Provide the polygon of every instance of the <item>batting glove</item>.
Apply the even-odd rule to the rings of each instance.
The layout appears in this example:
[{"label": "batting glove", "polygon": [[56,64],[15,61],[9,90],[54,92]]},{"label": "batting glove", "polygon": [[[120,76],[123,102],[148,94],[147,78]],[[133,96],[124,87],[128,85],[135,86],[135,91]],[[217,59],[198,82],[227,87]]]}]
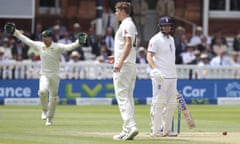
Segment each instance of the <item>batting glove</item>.
[{"label": "batting glove", "polygon": [[87,40],[87,36],[89,36],[87,34],[82,32],[83,33],[80,33],[78,37],[79,43],[81,45],[85,44]]},{"label": "batting glove", "polygon": [[155,68],[151,70],[150,75],[151,78],[156,79],[159,83],[162,82],[165,76],[164,75],[159,69]]},{"label": "batting glove", "polygon": [[4,29],[8,34],[13,35],[16,29],[16,27],[14,23],[7,23],[4,25]]}]

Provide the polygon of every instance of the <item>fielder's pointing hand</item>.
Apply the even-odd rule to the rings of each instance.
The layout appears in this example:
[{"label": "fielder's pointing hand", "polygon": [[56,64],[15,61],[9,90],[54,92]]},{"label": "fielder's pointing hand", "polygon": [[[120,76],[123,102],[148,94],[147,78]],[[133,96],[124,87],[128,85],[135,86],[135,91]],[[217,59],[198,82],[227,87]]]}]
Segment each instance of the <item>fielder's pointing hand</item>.
[{"label": "fielder's pointing hand", "polygon": [[16,27],[14,23],[7,23],[4,25],[4,29],[8,34],[13,35],[15,31]]},{"label": "fielder's pointing hand", "polygon": [[80,33],[78,38],[79,42],[80,45],[85,44],[87,40],[87,36],[89,36],[87,34],[82,32],[83,33]]}]

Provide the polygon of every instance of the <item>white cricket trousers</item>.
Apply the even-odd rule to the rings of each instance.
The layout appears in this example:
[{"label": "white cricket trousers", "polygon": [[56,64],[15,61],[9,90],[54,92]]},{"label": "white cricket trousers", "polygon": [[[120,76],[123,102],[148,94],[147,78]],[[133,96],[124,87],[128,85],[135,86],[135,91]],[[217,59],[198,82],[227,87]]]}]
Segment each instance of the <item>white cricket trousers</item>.
[{"label": "white cricket trousers", "polygon": [[124,132],[128,132],[131,128],[136,126],[136,123],[134,119],[134,104],[133,93],[135,85],[136,77],[136,65],[134,64],[124,63],[120,71],[120,72],[115,73],[114,71],[113,76],[113,80],[114,84],[115,94],[118,104],[121,115],[123,122],[122,128]]},{"label": "white cricket trousers", "polygon": [[[177,105],[177,79],[165,79],[160,83],[158,82],[154,79],[152,79],[152,92],[153,90],[152,103],[150,113],[151,117],[151,121],[152,127],[151,125],[152,133],[155,134],[159,132],[160,132],[163,125],[163,132],[165,133],[169,133],[171,128],[171,124],[173,115]],[[164,109],[166,110],[165,118],[163,117]],[[163,121],[164,119],[164,123]]]},{"label": "white cricket trousers", "polygon": [[38,93],[40,98],[42,109],[43,111],[47,112],[47,117],[49,118],[53,118],[55,113],[56,106],[59,100],[58,93],[60,78],[58,74],[49,73],[47,74],[42,74],[40,75],[39,86],[39,91]]}]

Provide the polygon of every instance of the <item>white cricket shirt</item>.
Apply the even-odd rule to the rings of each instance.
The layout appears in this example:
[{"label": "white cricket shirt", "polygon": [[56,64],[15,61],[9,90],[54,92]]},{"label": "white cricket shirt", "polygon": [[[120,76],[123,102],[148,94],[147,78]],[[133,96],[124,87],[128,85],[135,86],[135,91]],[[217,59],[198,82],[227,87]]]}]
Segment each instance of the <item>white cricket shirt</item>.
[{"label": "white cricket shirt", "polygon": [[80,46],[78,42],[78,40],[71,44],[63,44],[52,42],[51,46],[47,48],[46,47],[44,43],[40,41],[33,41],[22,34],[17,30],[15,30],[17,31],[13,34],[24,43],[30,47],[34,48],[38,50],[40,54],[41,62],[40,74],[45,73],[59,73],[60,63],[60,55],[65,51],[69,51],[74,49]]},{"label": "white cricket shirt", "polygon": [[[130,17],[128,17],[124,19],[120,25],[118,30],[117,31],[115,35],[115,37],[114,42],[115,40],[114,47],[114,51],[115,63],[118,63],[119,60],[121,55],[122,55],[123,49],[125,44],[124,37],[131,37],[132,43],[132,45],[135,43],[137,32],[136,26],[135,25]],[[132,46],[129,54],[125,60],[124,63],[136,63],[136,48]]]},{"label": "white cricket shirt", "polygon": [[175,47],[174,40],[172,36],[163,36],[165,35],[161,32],[159,32],[152,37],[149,42],[148,51],[152,52],[154,53],[153,60],[158,69],[164,74],[166,78],[177,78],[176,68],[175,61]]}]

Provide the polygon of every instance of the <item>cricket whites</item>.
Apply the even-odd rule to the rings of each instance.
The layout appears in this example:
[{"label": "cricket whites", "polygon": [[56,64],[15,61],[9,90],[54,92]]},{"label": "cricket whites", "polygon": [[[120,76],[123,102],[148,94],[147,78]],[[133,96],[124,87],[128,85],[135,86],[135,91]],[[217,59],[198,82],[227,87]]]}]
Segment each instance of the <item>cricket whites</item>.
[{"label": "cricket whites", "polygon": [[181,109],[186,120],[187,124],[190,129],[195,127],[195,124],[190,112],[188,108],[187,109],[187,105],[182,95],[180,94],[178,94],[177,99]]}]

